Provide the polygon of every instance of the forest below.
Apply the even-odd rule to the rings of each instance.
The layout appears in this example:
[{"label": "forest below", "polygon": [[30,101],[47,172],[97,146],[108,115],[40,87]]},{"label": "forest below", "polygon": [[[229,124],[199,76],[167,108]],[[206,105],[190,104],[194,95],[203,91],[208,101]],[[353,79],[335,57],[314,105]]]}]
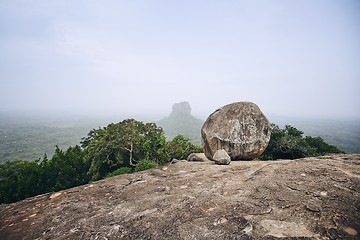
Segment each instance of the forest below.
[{"label": "forest below", "polygon": [[[59,149],[65,149],[71,146],[78,145],[83,137],[92,129],[105,126],[111,122],[119,122],[122,118],[111,118],[67,119],[65,118],[56,120],[50,117],[46,118],[12,117],[5,115],[0,115],[0,163],[9,160],[36,160],[43,157],[46,153],[50,158],[58,145]],[[337,146],[346,153],[360,153],[360,125],[359,121],[353,120],[320,120],[275,118],[274,123],[282,127],[289,124],[303,131],[305,136],[318,136],[324,139],[328,143]],[[177,134],[181,134],[190,137],[191,142],[200,145],[200,136],[201,120],[192,117],[184,121],[188,124],[183,124],[183,118],[171,119],[175,121],[165,126],[165,136],[170,139]]]},{"label": "forest below", "polygon": [[[161,127],[151,122],[147,123],[133,119],[126,119],[117,123],[111,123],[105,127],[90,130],[87,135],[81,138],[80,145],[71,146],[64,150],[57,146],[51,158],[46,155],[34,161],[20,160],[9,160],[0,165],[0,203],[7,203],[17,201],[29,197],[48,192],[55,192],[113,176],[141,171],[171,162],[186,159],[192,153],[199,153],[203,151],[202,147],[191,142],[189,137],[178,134],[170,140],[166,138],[164,131]],[[283,129],[273,123],[270,141],[266,149],[260,157],[262,160],[295,159],[313,156],[319,156],[331,153],[345,153],[335,146],[327,143],[320,137],[304,137],[302,131],[287,124]]]}]

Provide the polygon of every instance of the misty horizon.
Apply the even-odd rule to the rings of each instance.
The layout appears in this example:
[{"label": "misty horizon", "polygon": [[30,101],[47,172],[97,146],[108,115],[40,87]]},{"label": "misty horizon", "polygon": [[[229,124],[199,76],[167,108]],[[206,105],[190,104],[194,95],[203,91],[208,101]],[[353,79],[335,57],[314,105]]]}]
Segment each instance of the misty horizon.
[{"label": "misty horizon", "polygon": [[256,103],[266,116],[282,116],[327,119],[360,119],[360,44],[360,4],[357,0],[341,1],[229,1],[225,2],[209,1],[156,1],[152,2],[114,1],[101,2],[80,0],[74,1],[15,0],[0,2],[0,113],[30,115],[99,116],[146,116],[163,117],[169,114],[172,104],[187,100],[191,105],[193,115],[203,119],[218,108],[233,102],[248,101]]},{"label": "misty horizon", "polygon": [[[74,111],[65,110],[63,111],[56,110],[38,111],[0,111],[0,119],[12,119],[15,121],[19,120],[25,123],[33,121],[38,121],[39,123],[52,122],[69,122],[74,123],[79,122],[79,123],[88,121],[91,122],[102,122],[103,124],[107,124],[121,121],[125,119],[131,118],[146,122],[156,122],[169,116],[172,111],[171,105],[167,111],[151,112],[119,112],[113,111],[106,112],[102,111],[96,112]],[[305,122],[318,121],[327,122],[338,121],[347,122],[345,121],[354,122],[360,122],[360,117],[332,116],[306,116],[286,114],[286,112],[282,113],[274,113],[265,111],[259,106],[260,109],[268,119],[271,122],[277,124],[293,124],[296,122]],[[219,106],[208,112],[198,111],[192,108],[191,104],[189,101],[191,108],[191,115],[203,121],[205,121],[211,113],[224,106]]]}]

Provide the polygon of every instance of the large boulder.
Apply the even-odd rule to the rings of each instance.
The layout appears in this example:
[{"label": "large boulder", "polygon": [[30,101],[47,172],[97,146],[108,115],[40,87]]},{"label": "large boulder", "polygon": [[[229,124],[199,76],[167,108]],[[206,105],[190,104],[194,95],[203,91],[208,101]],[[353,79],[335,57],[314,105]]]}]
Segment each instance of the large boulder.
[{"label": "large boulder", "polygon": [[202,141],[206,157],[212,160],[214,155],[217,150],[224,149],[229,155],[232,160],[248,160],[258,158],[263,152],[269,143],[271,131],[271,125],[265,116],[256,104],[249,102],[237,102],[225,106],[217,110],[210,115],[205,122],[201,130]]}]

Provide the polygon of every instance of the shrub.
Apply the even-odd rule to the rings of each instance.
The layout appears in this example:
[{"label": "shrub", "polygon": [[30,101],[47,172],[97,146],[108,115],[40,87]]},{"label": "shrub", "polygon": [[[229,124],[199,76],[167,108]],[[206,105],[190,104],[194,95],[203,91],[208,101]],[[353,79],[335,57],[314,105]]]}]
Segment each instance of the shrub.
[{"label": "shrub", "polygon": [[158,163],[152,160],[145,159],[140,161],[139,161],[136,166],[134,170],[136,171],[134,172],[137,172],[145,170],[156,167],[157,165],[158,167]]},{"label": "shrub", "polygon": [[161,154],[160,154],[165,162],[167,161],[171,161],[173,159],[185,159],[192,153],[203,152],[203,148],[192,143],[191,144],[190,138],[187,137],[179,134],[180,135],[175,136],[170,142],[166,142],[165,146],[161,149]]},{"label": "shrub", "polygon": [[107,178],[123,174],[128,174],[132,173],[132,168],[128,167],[122,167],[106,175],[105,178]]},{"label": "shrub", "polygon": [[322,138],[318,137],[303,137],[303,132],[287,124],[284,129],[279,128],[279,126],[273,124],[272,129],[271,136],[269,144],[262,155],[261,159],[294,159],[306,157],[311,156],[317,156],[326,154],[331,153],[344,153],[335,146],[327,144]]}]

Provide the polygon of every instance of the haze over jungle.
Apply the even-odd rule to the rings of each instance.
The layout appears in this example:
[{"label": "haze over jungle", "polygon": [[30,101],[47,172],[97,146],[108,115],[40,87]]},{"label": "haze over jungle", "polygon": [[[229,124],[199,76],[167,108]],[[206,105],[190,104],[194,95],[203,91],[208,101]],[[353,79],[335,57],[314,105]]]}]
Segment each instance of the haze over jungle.
[{"label": "haze over jungle", "polygon": [[159,115],[159,119],[167,115],[173,103],[185,100],[191,102],[194,115],[204,119],[215,109],[232,102],[249,101],[256,103],[271,120],[271,114],[309,118],[360,118],[360,84],[360,46],[359,16],[360,4],[358,0],[338,1],[246,1],[158,1],[154,2],[134,1],[74,1],[17,0],[13,1],[0,1],[0,112],[15,112],[36,114],[85,115],[87,119],[91,115],[115,115],[137,117],[136,115]]},{"label": "haze over jungle", "polygon": [[[188,109],[185,111],[179,111],[169,108],[167,114],[162,116],[154,114],[152,115],[137,114],[119,115],[86,115],[42,114],[0,114],[0,162],[17,159],[28,160],[35,160],[41,158],[46,154],[50,157],[54,152],[56,145],[63,149],[79,144],[82,138],[86,136],[91,129],[95,129],[106,126],[110,123],[115,123],[127,118],[133,118],[147,122],[154,122],[164,129],[166,137],[170,139],[178,134],[182,134],[190,138],[193,143],[201,146],[200,129],[207,116],[202,116],[194,111],[188,102],[179,102],[182,104],[188,104]],[[360,153],[360,121],[349,119],[325,119],[290,117],[271,115],[267,115],[269,121],[283,127],[284,125],[289,124],[303,131],[305,136],[320,136],[329,143],[337,146],[344,151],[348,153]]]}]

